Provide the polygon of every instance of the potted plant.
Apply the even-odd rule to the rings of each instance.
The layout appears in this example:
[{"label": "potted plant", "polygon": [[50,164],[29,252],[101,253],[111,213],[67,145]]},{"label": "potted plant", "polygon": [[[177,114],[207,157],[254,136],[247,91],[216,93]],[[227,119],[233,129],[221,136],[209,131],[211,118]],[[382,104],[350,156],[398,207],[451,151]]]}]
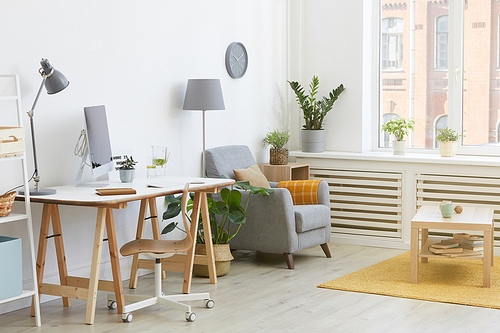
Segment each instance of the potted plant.
[{"label": "potted plant", "polygon": [[270,151],[270,165],[284,165],[288,164],[288,149],[283,146],[288,142],[290,137],[289,130],[284,131],[274,130],[275,131],[268,132],[263,141],[265,147],[271,146]]},{"label": "potted plant", "polygon": [[130,157],[126,156],[126,158],[124,161],[120,162],[116,169],[120,171],[119,172],[120,180],[124,183],[129,183],[133,181],[135,174],[135,166],[138,162],[134,161],[133,157],[131,155]]},{"label": "potted plant", "polygon": [[406,142],[403,138],[408,135],[411,129],[413,131],[414,122],[413,118],[406,119],[402,118],[397,119],[394,117],[389,121],[382,125],[382,130],[395,137],[395,140],[393,140],[393,149],[394,155],[404,155],[405,153]]},{"label": "potted plant", "polygon": [[436,138],[439,142],[439,151],[442,157],[454,157],[456,153],[457,142],[461,136],[454,130],[447,127],[444,129],[440,130]]},{"label": "potted plant", "polygon": [[[225,275],[229,270],[230,262],[233,258],[230,251],[229,243],[232,238],[236,236],[242,225],[246,223],[246,212],[250,198],[252,194],[262,193],[264,196],[268,196],[274,190],[253,186],[247,181],[237,181],[235,185],[222,189],[219,196],[207,198],[211,229],[211,237],[214,248],[214,253],[217,276]],[[169,202],[167,209],[163,214],[163,221],[177,216],[181,211],[181,201],[182,197],[177,197],[170,195],[165,197]],[[204,232],[201,217],[198,223],[198,230],[196,240],[196,254],[205,254],[205,240],[206,236]],[[194,275],[208,277],[208,269],[206,265],[194,265],[193,269]],[[178,228],[178,222],[171,222],[162,230],[162,234],[166,234],[176,229],[183,230]],[[242,205],[242,191],[250,191],[244,207]],[[193,207],[193,193],[188,203],[187,212],[191,211]],[[190,214],[186,217],[191,221]]]},{"label": "potted plant", "polygon": [[334,103],[345,89],[342,83],[341,84],[330,92],[328,97],[323,96],[321,100],[317,100],[315,96],[318,92],[319,86],[319,79],[317,76],[313,76],[311,84],[309,86],[309,95],[306,94],[304,89],[298,82],[292,81],[288,81],[292,89],[295,93],[297,102],[302,110],[305,123],[301,132],[302,144],[302,151],[307,152],[324,152],[324,139],[323,122],[325,117],[330,110],[332,110]]}]

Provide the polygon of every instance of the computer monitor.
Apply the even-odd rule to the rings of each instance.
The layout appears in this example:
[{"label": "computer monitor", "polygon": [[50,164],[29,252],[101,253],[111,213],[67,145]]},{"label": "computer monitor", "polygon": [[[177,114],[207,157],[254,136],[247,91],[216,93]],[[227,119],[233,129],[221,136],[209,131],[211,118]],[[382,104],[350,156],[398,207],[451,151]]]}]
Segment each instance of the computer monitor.
[{"label": "computer monitor", "polygon": [[81,184],[81,178],[86,161],[88,156],[90,156],[90,161],[93,177],[96,178],[106,174],[114,170],[114,164],[112,156],[106,113],[104,104],[98,106],[84,107],[86,140],[87,143],[77,179],[77,184]]}]

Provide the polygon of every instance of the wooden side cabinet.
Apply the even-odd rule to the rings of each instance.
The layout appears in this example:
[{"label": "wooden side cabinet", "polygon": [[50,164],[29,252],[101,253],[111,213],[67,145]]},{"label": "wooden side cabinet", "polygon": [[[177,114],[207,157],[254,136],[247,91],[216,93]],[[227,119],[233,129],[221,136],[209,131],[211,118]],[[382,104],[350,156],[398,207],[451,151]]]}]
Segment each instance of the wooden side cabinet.
[{"label": "wooden side cabinet", "polygon": [[309,180],[310,168],[309,164],[301,163],[289,163],[285,165],[271,165],[267,163],[265,164],[258,164],[260,169],[266,177],[268,181],[277,182],[281,181],[298,180]]}]

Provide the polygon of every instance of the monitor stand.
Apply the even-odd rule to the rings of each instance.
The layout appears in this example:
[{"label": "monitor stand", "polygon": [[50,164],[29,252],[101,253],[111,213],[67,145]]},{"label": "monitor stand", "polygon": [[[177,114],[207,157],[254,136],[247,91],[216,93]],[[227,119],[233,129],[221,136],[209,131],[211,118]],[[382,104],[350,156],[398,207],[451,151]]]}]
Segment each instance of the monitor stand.
[{"label": "monitor stand", "polygon": [[85,149],[84,154],[82,157],[81,163],[78,172],[76,180],[76,186],[79,187],[106,187],[110,185],[109,183],[95,182],[83,182],[82,179],[83,172],[86,166],[90,166],[86,163],[86,161],[88,157],[88,149]]}]

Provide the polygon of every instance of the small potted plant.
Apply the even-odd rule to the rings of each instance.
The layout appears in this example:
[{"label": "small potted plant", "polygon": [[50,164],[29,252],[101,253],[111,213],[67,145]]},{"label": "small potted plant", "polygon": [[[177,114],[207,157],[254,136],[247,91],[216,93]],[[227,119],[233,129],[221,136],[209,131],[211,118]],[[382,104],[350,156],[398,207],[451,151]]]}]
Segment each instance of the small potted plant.
[{"label": "small potted plant", "polygon": [[414,122],[413,118],[406,119],[402,118],[397,119],[394,117],[389,121],[382,125],[382,130],[395,137],[395,140],[393,140],[393,151],[394,155],[404,155],[405,153],[406,142],[404,139],[405,136],[408,136],[409,132],[414,129]]},{"label": "small potted plant", "polygon": [[345,89],[342,83],[330,92],[328,97],[324,96],[320,99],[317,100],[315,96],[318,92],[319,86],[319,79],[317,76],[313,76],[311,84],[309,86],[309,95],[307,95],[303,87],[298,82],[288,81],[292,90],[295,92],[297,102],[302,110],[305,123],[301,132],[302,146],[302,151],[307,152],[323,152],[324,148],[324,137],[323,122],[325,117],[330,110],[332,110],[334,103]]},{"label": "small potted plant", "polygon": [[265,147],[271,146],[270,151],[270,165],[284,165],[288,164],[288,149],[283,146],[288,142],[290,137],[289,130],[283,131],[277,130],[273,130],[275,131],[268,132],[263,141]]},{"label": "small potted plant", "polygon": [[439,142],[439,152],[442,157],[454,157],[456,153],[457,142],[461,136],[454,130],[447,127],[444,129],[440,130],[436,138]]},{"label": "small potted plant", "polygon": [[120,162],[116,169],[120,171],[119,172],[120,180],[124,183],[129,183],[133,181],[135,174],[135,166],[138,162],[134,161],[133,157],[131,155],[130,157],[126,156],[126,158],[124,161]]}]

